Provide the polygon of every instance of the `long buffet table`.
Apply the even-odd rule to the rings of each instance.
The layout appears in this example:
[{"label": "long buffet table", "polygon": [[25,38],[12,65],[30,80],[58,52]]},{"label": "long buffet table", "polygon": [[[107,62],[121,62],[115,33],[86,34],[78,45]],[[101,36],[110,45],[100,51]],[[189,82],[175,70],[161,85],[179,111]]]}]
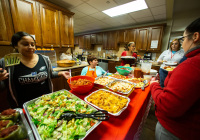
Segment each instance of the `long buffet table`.
[{"label": "long buffet table", "polygon": [[[129,95],[130,101],[130,102],[126,110],[123,111],[121,115],[117,116],[114,116],[110,115],[110,119],[108,121],[104,121],[94,130],[86,137],[86,140],[93,140],[91,139],[100,140],[123,140],[138,139],[143,125],[148,113],[151,103],[152,100],[150,92],[150,86],[147,86],[143,92],[141,89],[136,89]],[[93,88],[89,93],[83,95],[77,94],[72,91],[69,91],[84,100],[84,98],[92,92],[96,90],[97,90],[97,88]]]}]

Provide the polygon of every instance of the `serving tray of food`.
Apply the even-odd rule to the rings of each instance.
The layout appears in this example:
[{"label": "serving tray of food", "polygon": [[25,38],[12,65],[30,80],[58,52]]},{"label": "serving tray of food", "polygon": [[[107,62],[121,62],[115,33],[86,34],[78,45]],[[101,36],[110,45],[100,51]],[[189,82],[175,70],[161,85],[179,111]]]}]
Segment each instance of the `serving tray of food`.
[{"label": "serving tray of food", "polygon": [[114,116],[118,116],[127,108],[130,101],[130,99],[129,98],[118,94],[108,90],[104,89],[100,89],[98,90],[93,92],[89,95],[84,98],[85,101],[90,104],[94,106],[99,109],[102,109],[108,111],[108,113]]},{"label": "serving tray of food", "polygon": [[34,140],[34,137],[31,129],[23,113],[23,110],[21,108],[17,108],[15,109],[8,109],[1,112],[3,113],[0,113],[0,140],[26,140]]},{"label": "serving tray of food", "polygon": [[118,74],[113,74],[108,77],[112,77],[116,79],[122,79],[122,80],[127,78],[127,76],[125,76]]},{"label": "serving tray of food", "polygon": [[67,121],[69,120],[60,120],[60,118],[64,112],[69,111],[77,113],[82,113],[89,114],[94,112],[97,111],[96,109],[79,98],[73,94],[66,90],[59,90],[61,91],[54,92],[37,98],[27,102],[23,105],[26,113],[34,134],[37,140],[56,139],[77,139],[82,140],[97,127],[101,122],[93,119],[92,118],[74,119]]},{"label": "serving tray of food", "polygon": [[[125,79],[125,80],[136,84],[135,88],[141,88],[144,84],[143,81],[146,79],[142,78],[129,78]],[[148,83],[146,85],[145,83],[145,88],[146,87],[150,84]]]},{"label": "serving tray of food", "polygon": [[136,86],[136,84],[131,82],[117,79],[116,80],[108,84],[106,87],[112,91],[116,92],[120,94],[125,94],[127,95],[133,91],[135,86]]},{"label": "serving tray of food", "polygon": [[104,87],[108,85],[109,83],[114,81],[115,79],[115,78],[107,76],[102,76],[104,77],[100,76],[96,78],[95,77],[94,85],[98,87]]}]

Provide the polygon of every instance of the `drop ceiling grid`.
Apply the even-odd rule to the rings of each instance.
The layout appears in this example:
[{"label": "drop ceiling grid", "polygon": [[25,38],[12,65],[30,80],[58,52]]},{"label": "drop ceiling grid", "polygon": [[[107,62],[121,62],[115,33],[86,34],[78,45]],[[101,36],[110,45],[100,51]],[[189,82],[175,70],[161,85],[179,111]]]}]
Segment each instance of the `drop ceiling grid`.
[{"label": "drop ceiling grid", "polygon": [[[140,23],[151,22],[162,20],[166,20],[166,0],[145,0],[147,4],[148,8],[149,9],[146,9],[115,17],[110,17],[102,12],[102,11],[131,1],[133,0],[61,0],[57,1],[53,0],[47,0],[53,3],[60,4],[60,6],[64,6],[71,11],[75,13],[74,18],[74,28],[79,28],[75,30],[74,31],[75,35],[77,33],[86,32],[92,29],[97,29],[102,30],[109,29],[117,27],[132,25]],[[109,1],[109,3],[106,2]]]}]

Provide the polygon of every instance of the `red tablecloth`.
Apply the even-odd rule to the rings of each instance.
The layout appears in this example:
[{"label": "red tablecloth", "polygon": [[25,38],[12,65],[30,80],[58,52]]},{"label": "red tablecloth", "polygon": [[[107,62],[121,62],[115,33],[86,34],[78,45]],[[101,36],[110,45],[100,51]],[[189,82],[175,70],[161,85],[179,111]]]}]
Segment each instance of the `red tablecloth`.
[{"label": "red tablecloth", "polygon": [[[86,140],[125,140],[123,139],[131,140],[129,139],[133,140],[134,136],[136,133],[140,125],[146,109],[150,98],[150,86],[147,86],[143,92],[141,89],[136,89],[129,95],[130,101],[130,102],[127,109],[123,111],[121,115],[117,116],[110,116],[110,118],[108,121],[104,121],[94,130],[86,137]],[[69,91],[74,94],[80,98],[84,100],[84,98],[92,92],[98,89],[94,88],[87,94],[81,95],[77,94],[72,91]]]}]

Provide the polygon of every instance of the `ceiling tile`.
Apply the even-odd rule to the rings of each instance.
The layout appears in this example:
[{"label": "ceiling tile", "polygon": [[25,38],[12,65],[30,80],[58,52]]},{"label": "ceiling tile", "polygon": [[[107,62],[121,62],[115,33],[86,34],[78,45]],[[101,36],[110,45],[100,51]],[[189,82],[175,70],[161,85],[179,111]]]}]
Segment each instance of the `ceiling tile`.
[{"label": "ceiling tile", "polygon": [[162,6],[160,5],[165,5],[166,4],[166,0],[146,0],[146,2],[150,9],[151,6],[151,8],[153,7]]},{"label": "ceiling tile", "polygon": [[152,8],[151,9],[152,14],[155,15],[165,14],[166,12],[166,5],[161,5],[163,6],[160,6]]},{"label": "ceiling tile", "polygon": [[74,9],[71,9],[71,12],[75,13],[74,16],[75,19],[81,18],[87,15]]},{"label": "ceiling tile", "polygon": [[[69,6],[68,8],[72,8],[77,6],[83,3],[81,0],[58,0],[60,1],[67,3]],[[51,0],[54,1],[56,0]],[[57,2],[59,1],[57,0]]]},{"label": "ceiling tile", "polygon": [[119,16],[113,17],[113,19],[119,22],[124,25],[135,23],[136,23],[134,19],[128,14],[123,14],[125,15],[121,15]]},{"label": "ceiling tile", "polygon": [[79,19],[74,19],[74,25],[77,26],[75,25],[80,25],[87,24],[87,22]]},{"label": "ceiling tile", "polygon": [[79,19],[82,20],[88,23],[89,22],[94,22],[98,21],[98,20],[90,16],[86,16],[82,18]]},{"label": "ceiling tile", "polygon": [[135,18],[136,22],[140,23],[149,22],[153,22],[154,20],[153,16],[149,16],[151,17],[139,18],[140,19],[136,19]]},{"label": "ceiling tile", "polygon": [[145,9],[143,10],[142,10],[130,13],[128,14],[134,19],[146,17],[148,17],[152,16],[151,11],[149,9]]},{"label": "ceiling tile", "polygon": [[112,8],[118,5],[112,0],[91,0],[87,2],[87,3],[100,11],[106,10],[107,9]]},{"label": "ceiling tile", "polygon": [[155,15],[154,18],[156,21],[165,20],[166,20],[166,14],[162,14],[160,15]]},{"label": "ceiling tile", "polygon": [[132,0],[113,0],[119,5],[120,5],[134,1]]},{"label": "ceiling tile", "polygon": [[74,8],[76,10],[83,13],[88,15],[98,12],[98,10],[89,5],[85,3],[83,4],[82,4]]},{"label": "ceiling tile", "polygon": [[99,20],[100,20],[110,17],[102,12],[99,12],[89,15]]}]

